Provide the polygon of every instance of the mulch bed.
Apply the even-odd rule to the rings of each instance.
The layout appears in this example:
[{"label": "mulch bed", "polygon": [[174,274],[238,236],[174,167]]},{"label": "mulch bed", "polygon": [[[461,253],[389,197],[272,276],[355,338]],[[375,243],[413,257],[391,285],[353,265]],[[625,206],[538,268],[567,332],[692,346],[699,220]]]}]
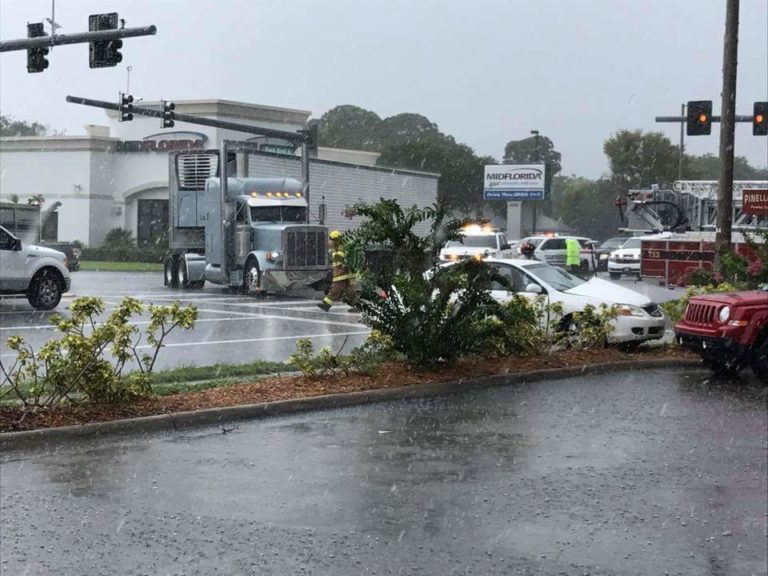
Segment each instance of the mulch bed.
[{"label": "mulch bed", "polygon": [[648,359],[696,359],[695,355],[673,348],[640,350],[633,353],[624,353],[614,348],[571,352],[562,352],[545,356],[465,359],[448,367],[432,370],[416,370],[400,362],[383,364],[373,376],[355,374],[348,376],[341,375],[311,379],[304,376],[280,376],[218,387],[200,391],[175,394],[122,405],[101,405],[87,404],[62,406],[25,413],[22,409],[14,407],[0,407],[0,432],[6,432],[108,421],[144,416],[266,402],[357,391],[392,388],[458,380],[464,378],[586,365],[598,365],[626,361]]}]

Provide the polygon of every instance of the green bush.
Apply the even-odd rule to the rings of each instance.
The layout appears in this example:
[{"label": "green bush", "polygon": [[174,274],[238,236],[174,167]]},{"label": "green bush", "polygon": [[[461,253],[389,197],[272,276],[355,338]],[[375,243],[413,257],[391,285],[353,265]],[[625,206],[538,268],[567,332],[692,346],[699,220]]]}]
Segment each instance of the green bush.
[{"label": "green bush", "polygon": [[314,347],[310,339],[298,339],[296,345],[296,352],[289,357],[287,363],[294,368],[301,371],[304,375],[311,379],[339,374],[348,375],[355,373],[372,375],[381,363],[394,358],[391,343],[387,337],[376,331],[372,331],[363,345],[355,348],[347,355],[341,355],[340,352],[334,353],[330,347],[324,347],[315,354]]},{"label": "green bush", "polygon": [[167,251],[163,248],[151,246],[144,246],[142,247],[111,247],[89,248],[83,248],[80,259],[86,261],[106,261],[129,262],[156,263],[162,262]]},{"label": "green bush", "polygon": [[107,234],[103,243],[103,247],[107,248],[122,249],[132,248],[135,247],[135,243],[131,230],[121,227],[117,227],[110,230]]},{"label": "green bush", "polygon": [[619,316],[619,309],[615,306],[609,307],[601,303],[597,308],[591,305],[586,305],[582,311],[573,313],[570,320],[562,323],[562,340],[568,348],[587,349],[606,346],[607,340],[613,329],[613,321]]},{"label": "green bush", "polygon": [[[93,297],[82,297],[74,300],[69,307],[69,317],[55,315],[49,320],[63,336],[48,341],[36,352],[21,336],[11,336],[7,342],[8,348],[16,353],[16,360],[8,370],[0,360],[0,370],[6,390],[13,391],[25,407],[34,408],[53,405],[66,400],[72,401],[81,396],[91,402],[114,403],[132,400],[152,395],[150,376],[165,338],[174,328],[192,329],[197,318],[197,309],[193,306],[182,308],[177,301],[168,306],[145,306],[134,298],[126,297],[106,319],[100,322],[99,317],[105,311],[104,301]],[[149,345],[151,353],[140,354],[139,347],[142,341],[142,333],[131,321],[134,315],[149,312],[149,322],[143,334],[144,341]],[[137,370],[123,374],[132,364]]]},{"label": "green bush", "polygon": [[704,294],[727,292],[737,290],[737,288],[731,284],[727,283],[722,283],[717,285],[695,286],[688,287],[681,298],[665,302],[660,305],[664,312],[673,324],[682,319],[689,300],[693,296]]}]

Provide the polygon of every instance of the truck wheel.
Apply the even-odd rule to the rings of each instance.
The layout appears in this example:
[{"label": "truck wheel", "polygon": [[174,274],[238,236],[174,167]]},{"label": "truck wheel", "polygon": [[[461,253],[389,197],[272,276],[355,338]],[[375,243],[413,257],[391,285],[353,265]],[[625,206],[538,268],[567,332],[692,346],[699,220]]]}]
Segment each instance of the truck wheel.
[{"label": "truck wheel", "polygon": [[177,279],[177,265],[178,261],[174,254],[165,258],[164,267],[164,285],[171,288],[178,288]]},{"label": "truck wheel", "polygon": [[615,280],[619,280],[621,277],[621,273],[609,272],[610,279]]},{"label": "truck wheel", "polygon": [[61,276],[59,272],[51,269],[43,269],[37,273],[31,282],[27,294],[27,299],[31,306],[38,310],[50,310],[55,308],[59,303],[61,299],[63,291],[63,284]]},{"label": "truck wheel", "polygon": [[177,286],[182,289],[187,289],[189,284],[188,279],[188,275],[187,271],[186,262],[183,258],[179,258],[177,261],[176,271],[177,270],[176,276],[177,282]]},{"label": "truck wheel", "polygon": [[768,333],[764,333],[762,337],[755,345],[752,351],[751,363],[752,369],[756,376],[764,383],[768,383]]},{"label": "truck wheel", "polygon": [[251,258],[246,263],[243,280],[243,289],[247,295],[258,295],[263,294],[261,283],[261,275],[258,263],[255,259]]}]

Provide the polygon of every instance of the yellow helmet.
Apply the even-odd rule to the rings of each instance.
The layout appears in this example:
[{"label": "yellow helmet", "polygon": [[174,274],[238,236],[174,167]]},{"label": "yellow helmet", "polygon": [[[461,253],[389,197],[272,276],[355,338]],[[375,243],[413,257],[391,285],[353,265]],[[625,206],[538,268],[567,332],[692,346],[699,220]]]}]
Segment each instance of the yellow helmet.
[{"label": "yellow helmet", "polygon": [[336,230],[335,230],[331,232],[330,231],[329,238],[332,240],[336,240],[340,239],[342,235],[340,231]]}]

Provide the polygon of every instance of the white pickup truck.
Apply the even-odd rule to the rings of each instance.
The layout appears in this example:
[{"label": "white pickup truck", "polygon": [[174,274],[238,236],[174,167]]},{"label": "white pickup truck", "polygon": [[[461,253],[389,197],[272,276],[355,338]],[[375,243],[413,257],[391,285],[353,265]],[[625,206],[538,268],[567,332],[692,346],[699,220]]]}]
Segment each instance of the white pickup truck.
[{"label": "white pickup truck", "polygon": [[63,293],[69,290],[71,281],[65,254],[52,249],[24,243],[0,225],[0,295],[25,295],[32,306],[39,310],[51,310],[59,304]]}]

